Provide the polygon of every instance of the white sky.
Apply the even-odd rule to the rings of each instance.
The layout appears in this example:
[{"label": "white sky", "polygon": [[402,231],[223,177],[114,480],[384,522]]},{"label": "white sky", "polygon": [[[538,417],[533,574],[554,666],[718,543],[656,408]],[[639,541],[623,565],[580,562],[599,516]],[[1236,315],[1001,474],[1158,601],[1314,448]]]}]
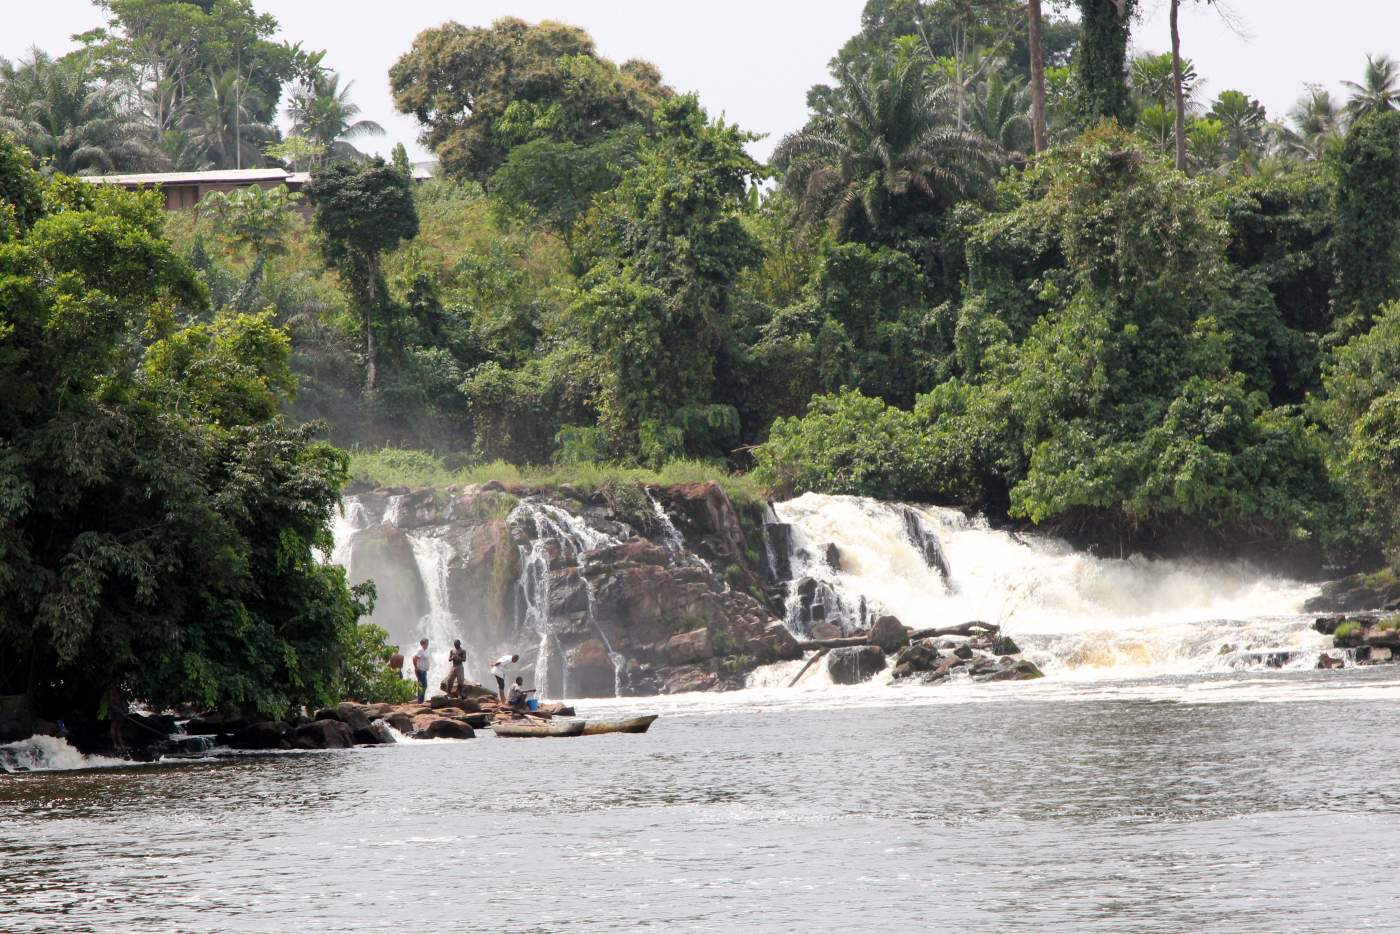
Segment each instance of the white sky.
[{"label": "white sky", "polygon": [[[387,128],[385,138],[356,142],[363,148],[386,152],[402,140],[419,159],[428,157],[416,145],[417,125],[393,109],[386,72],[419,31],[452,18],[469,25],[485,25],[502,15],[565,20],[592,33],[602,54],[619,62],[634,57],[655,61],[668,83],[682,91],[697,91],[709,111],[769,137],[752,147],[756,156],[765,157],[779,137],[805,122],[805,89],[827,78],[826,63],[844,41],[858,30],[862,0],[512,0],[327,0],[255,0],[258,9],[278,17],[283,37],[312,49],[327,48],[326,64],[355,82],[353,97],[367,116]],[[1400,54],[1400,0],[1332,0],[1324,6],[1299,0],[1224,0],[1239,32],[1202,0],[1186,0],[1182,15],[1183,53],[1195,61],[1205,100],[1231,87],[1261,99],[1272,116],[1282,116],[1311,81],[1335,88],[1343,78],[1359,79],[1367,53]],[[49,0],[36,4],[5,2],[0,55],[15,60],[33,44],[58,54],[72,47],[68,36],[100,24],[100,12],[87,0]],[[1134,28],[1135,47],[1146,52],[1168,50],[1167,0],[1141,0],[1142,19]]]}]

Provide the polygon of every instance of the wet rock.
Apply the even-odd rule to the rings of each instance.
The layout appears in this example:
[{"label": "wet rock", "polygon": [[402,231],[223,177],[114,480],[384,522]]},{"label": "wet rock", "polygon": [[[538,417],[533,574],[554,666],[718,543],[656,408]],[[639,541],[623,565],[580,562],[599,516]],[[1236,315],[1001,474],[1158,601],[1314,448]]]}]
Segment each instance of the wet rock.
[{"label": "wet rock", "polygon": [[834,649],[828,654],[826,663],[829,675],[834,683],[846,685],[860,683],[871,678],[886,667],[885,651],[876,646],[858,646]]},{"label": "wet rock", "polygon": [[248,726],[251,721],[240,715],[227,715],[216,713],[208,713],[202,716],[192,718],[184,725],[184,732],[189,735],[212,735],[237,732]]},{"label": "wet rock", "polygon": [[823,621],[815,624],[811,627],[810,632],[811,638],[815,640],[826,640],[840,638],[843,634],[839,626],[828,622]]},{"label": "wet rock", "polygon": [[666,642],[664,651],[666,659],[670,664],[680,666],[705,661],[713,657],[715,653],[709,628],[703,627],[675,635]]},{"label": "wet rock", "polygon": [[895,659],[895,669],[893,673],[896,679],[904,679],[919,673],[931,672],[943,658],[931,640],[921,640],[904,648]]},{"label": "wet rock", "polygon": [[15,742],[37,734],[57,735],[58,731],[57,725],[41,718],[35,713],[28,695],[22,694],[0,696],[0,743]]},{"label": "wet rock", "polygon": [[289,727],[285,722],[270,721],[251,724],[223,738],[228,746],[235,749],[255,750],[266,749],[286,749],[291,748],[287,738]]},{"label": "wet rock", "polygon": [[414,728],[414,716],[406,711],[396,711],[391,713],[385,718],[389,725],[402,734],[406,735],[412,732]]},{"label": "wet rock", "polygon": [[578,697],[614,697],[617,692],[617,669],[603,642],[595,638],[586,641],[566,653],[569,694]]},{"label": "wet rock", "polygon": [[896,617],[885,615],[876,619],[869,630],[868,637],[872,644],[878,646],[886,653],[893,653],[908,641],[908,632]]},{"label": "wet rock", "polygon": [[309,750],[314,749],[337,749],[350,748],[355,741],[352,732],[346,724],[334,719],[319,719],[307,724],[293,728],[287,738],[292,748]]},{"label": "wet rock", "polygon": [[1028,659],[1017,659],[1002,658],[990,661],[989,665],[978,665],[971,674],[974,680],[988,682],[1003,681],[1032,680],[1044,677],[1040,669]]},{"label": "wet rock", "polygon": [[770,577],[777,582],[785,582],[792,579],[791,559],[792,543],[792,529],[788,523],[765,523],[762,528],[769,565]]},{"label": "wet rock", "polygon": [[446,708],[455,708],[470,713],[480,711],[481,707],[476,699],[468,697],[452,697],[445,695],[436,695],[429,700],[430,707],[435,710]]},{"label": "wet rock", "polygon": [[926,525],[922,517],[911,507],[901,505],[900,510],[906,537],[919,553],[928,567],[938,570],[945,582],[950,578],[950,569],[937,535]]},{"label": "wet rock", "polygon": [[167,744],[165,754],[171,756],[189,757],[202,755],[210,750],[214,745],[214,737],[206,735],[192,736],[172,737]]},{"label": "wet rock", "polygon": [[394,744],[397,740],[390,731],[388,725],[384,720],[380,719],[372,722],[366,729],[353,731],[353,736],[356,743],[362,745],[381,745]]},{"label": "wet rock", "polygon": [[841,560],[841,554],[838,546],[833,543],[827,543],[818,547],[818,551],[824,564],[833,571],[839,571],[842,569]]},{"label": "wet rock", "polygon": [[363,705],[350,702],[342,702],[335,707],[336,718],[351,728],[352,732],[357,734],[368,731],[373,719],[373,712],[369,710]]},{"label": "wet rock", "polygon": [[665,669],[657,673],[661,679],[661,694],[672,694],[714,690],[722,683],[718,674],[701,665],[694,665],[679,668]]},{"label": "wet rock", "polygon": [[414,734],[414,738],[425,739],[466,739],[475,737],[475,732],[472,727],[463,722],[441,718],[435,718],[420,731]]},{"label": "wet rock", "polygon": [[767,624],[760,635],[745,645],[745,650],[755,655],[762,661],[790,660],[802,657],[802,650],[796,639],[783,623],[775,620]]},{"label": "wet rock", "polygon": [[1389,569],[1374,572],[1354,574],[1322,585],[1320,594],[1306,601],[1304,605],[1304,612],[1345,613],[1361,610],[1372,610],[1383,609],[1400,600],[1400,579]]},{"label": "wet rock", "polygon": [[1339,657],[1335,657],[1322,652],[1319,656],[1316,668],[1321,669],[1328,669],[1341,668],[1345,667],[1345,663],[1343,659]]},{"label": "wet rock", "polygon": [[965,644],[961,644],[953,648],[953,654],[957,657],[965,660],[969,660],[973,658],[975,653],[973,648],[969,645]]},{"label": "wet rock", "polygon": [[560,702],[547,702],[540,705],[539,712],[549,716],[553,716],[572,717],[576,715],[574,707]]},{"label": "wet rock", "polygon": [[989,650],[994,654],[999,656],[1016,655],[1020,654],[1021,650],[1011,638],[1006,636],[1000,636],[991,640]]}]

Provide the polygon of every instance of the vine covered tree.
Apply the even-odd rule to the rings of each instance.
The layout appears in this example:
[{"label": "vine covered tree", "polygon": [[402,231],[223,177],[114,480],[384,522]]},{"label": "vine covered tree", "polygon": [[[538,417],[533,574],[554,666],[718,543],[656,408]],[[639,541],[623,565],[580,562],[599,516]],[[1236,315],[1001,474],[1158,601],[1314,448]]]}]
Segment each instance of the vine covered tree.
[{"label": "vine covered tree", "polygon": [[302,191],[313,208],[313,222],[320,237],[321,250],[327,265],[337,271],[358,305],[365,357],[365,394],[372,399],[376,389],[379,353],[375,335],[389,306],[381,265],[382,254],[418,234],[419,220],[411,188],[411,180],[381,159],[374,159],[359,166],[339,162],[318,174]]}]

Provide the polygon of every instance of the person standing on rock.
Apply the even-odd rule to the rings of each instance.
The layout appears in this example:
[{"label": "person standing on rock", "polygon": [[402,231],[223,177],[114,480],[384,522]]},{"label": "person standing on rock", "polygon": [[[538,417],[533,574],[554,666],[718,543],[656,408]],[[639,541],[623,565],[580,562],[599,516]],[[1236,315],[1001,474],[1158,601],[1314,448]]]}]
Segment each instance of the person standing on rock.
[{"label": "person standing on rock", "polygon": [[465,686],[464,664],[466,656],[465,652],[461,645],[460,640],[454,640],[453,647],[449,652],[448,660],[451,667],[449,676],[445,685],[444,689],[449,696],[456,696],[456,692],[460,692]]},{"label": "person standing on rock", "polygon": [[413,663],[416,676],[419,684],[417,699],[420,704],[424,701],[427,689],[429,664],[428,646],[430,641],[424,637],[420,642],[420,647],[413,657]]},{"label": "person standing on rock", "polygon": [[519,662],[519,656],[515,654],[501,656],[491,665],[491,672],[497,683],[500,703],[505,704],[507,700],[506,693],[506,667]]}]

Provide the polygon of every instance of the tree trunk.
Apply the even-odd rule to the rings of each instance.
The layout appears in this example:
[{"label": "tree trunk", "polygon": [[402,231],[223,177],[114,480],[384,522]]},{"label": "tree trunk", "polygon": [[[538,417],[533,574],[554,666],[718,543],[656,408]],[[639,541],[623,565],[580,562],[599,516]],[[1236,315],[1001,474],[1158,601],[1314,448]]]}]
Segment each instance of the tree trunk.
[{"label": "tree trunk", "polygon": [[1183,172],[1187,170],[1185,128],[1184,97],[1178,19],[1180,0],[1170,0],[1170,21],[1173,88],[1175,108],[1174,120],[1175,164],[1176,169]]},{"label": "tree trunk", "polygon": [[367,268],[368,278],[365,289],[366,300],[363,313],[366,347],[366,397],[372,397],[375,391],[377,372],[376,347],[373,329],[373,320],[376,301],[376,291],[377,271],[376,264],[370,263]]},{"label": "tree trunk", "polygon": [[1037,155],[1046,149],[1046,99],[1045,76],[1041,35],[1041,0],[1028,0],[1027,8],[1028,40],[1030,60],[1030,76],[1032,100],[1031,116],[1033,140],[1033,150]]}]

